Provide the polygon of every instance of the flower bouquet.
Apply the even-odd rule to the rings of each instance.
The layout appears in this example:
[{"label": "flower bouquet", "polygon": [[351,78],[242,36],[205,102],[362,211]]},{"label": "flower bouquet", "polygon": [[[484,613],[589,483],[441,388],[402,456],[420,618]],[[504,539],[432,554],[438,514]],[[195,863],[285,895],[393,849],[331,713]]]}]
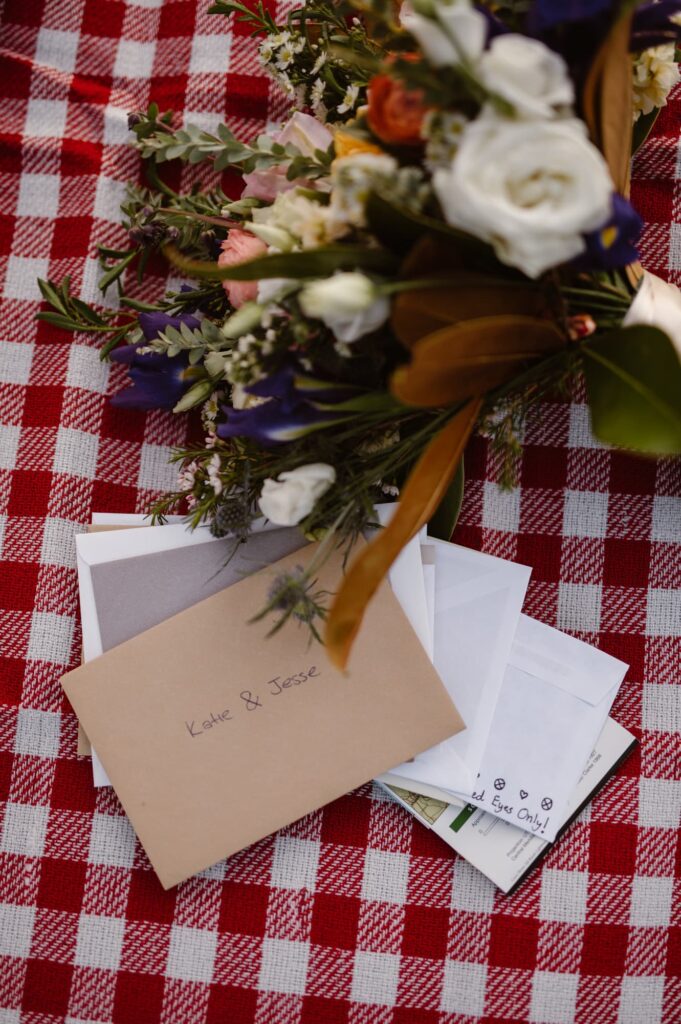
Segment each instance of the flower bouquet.
[{"label": "flower bouquet", "polygon": [[[277,25],[263,3],[215,0],[211,11],[245,21],[258,41],[260,59],[296,108],[283,128],[246,143],[221,124],[214,135],[190,125],[180,129],[155,105],[129,116],[134,143],[144,160],[148,186],[131,186],[121,213],[131,244],[118,250],[101,248],[101,290],[118,289],[116,309],[94,309],[71,295],[68,283],[40,282],[49,310],[38,316],[66,329],[92,331],[106,339],[101,355],[128,366],[131,385],[113,397],[117,406],[199,411],[204,442],[173,454],[179,469],[178,489],[155,504],[154,516],[185,510],[192,525],[208,523],[215,534],[245,538],[260,515],[282,526],[296,524],[325,551],[348,544],[373,520],[375,503],[400,497],[393,519],[352,562],[328,610],[315,590],[314,570],[275,581],[264,611],[309,624],[323,617],[329,656],[344,666],[367,603],[404,544],[428,521],[436,535],[450,537],[463,491],[463,449],[474,428],[489,438],[510,474],[532,403],[584,376],[595,437],[653,457],[681,453],[681,294],[636,263],[640,219],[628,200],[630,162],[679,76],[673,57],[681,22],[681,2],[517,0],[473,4],[470,0],[311,0]],[[140,300],[136,284],[155,255],[162,254],[188,281],[151,304]],[[164,179],[164,166],[171,161],[207,162],[211,184],[180,195]]]}]

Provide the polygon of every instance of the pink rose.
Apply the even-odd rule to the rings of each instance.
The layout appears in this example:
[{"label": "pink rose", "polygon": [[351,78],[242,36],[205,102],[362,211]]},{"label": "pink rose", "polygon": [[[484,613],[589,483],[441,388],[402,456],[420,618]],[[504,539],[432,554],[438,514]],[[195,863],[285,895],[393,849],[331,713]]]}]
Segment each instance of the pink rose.
[{"label": "pink rose", "polygon": [[[328,129],[313,116],[296,111],[283,128],[273,136],[275,142],[285,145],[289,143],[297,147],[303,156],[313,156],[315,149],[326,151],[332,143],[332,136]],[[286,178],[286,165],[276,165],[275,167],[254,171],[244,176],[245,187],[242,193],[242,198],[252,197],[267,202],[272,202],[278,194],[299,186],[314,187],[314,183],[301,179],[290,181]]]},{"label": "pink rose", "polygon": [[[222,250],[218,259],[218,267],[227,267],[257,258],[267,253],[267,247],[265,243],[251,234],[239,228],[232,228],[221,246]],[[233,308],[240,308],[245,302],[257,299],[258,281],[237,281],[223,280],[223,287]]]}]

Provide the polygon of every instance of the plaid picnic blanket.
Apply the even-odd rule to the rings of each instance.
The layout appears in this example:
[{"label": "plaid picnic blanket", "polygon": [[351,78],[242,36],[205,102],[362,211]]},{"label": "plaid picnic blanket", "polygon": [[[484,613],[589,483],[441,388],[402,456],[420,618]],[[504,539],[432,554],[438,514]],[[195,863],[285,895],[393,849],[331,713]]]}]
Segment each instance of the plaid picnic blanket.
[{"label": "plaid picnic blanket", "polygon": [[[206,128],[223,119],[250,135],[285,109],[257,66],[253,41],[195,0],[6,0],[2,17],[0,93],[0,607],[0,1024],[154,1024],[512,1024],[672,1024],[681,1020],[680,659],[680,463],[644,461],[606,450],[591,439],[584,402],[546,404],[529,422],[517,489],[500,492],[494,457],[480,438],[471,443],[466,462],[468,482],[458,541],[534,566],[526,611],[604,648],[632,665],[612,715],[641,738],[640,748],[514,897],[507,898],[370,784],[169,892],[162,891],[112,791],[92,789],[89,761],[76,758],[76,721],[58,685],[64,670],[78,663],[80,643],[73,536],[96,510],[143,511],[150,499],[174,481],[167,450],[186,436],[184,418],[112,410],[107,397],[122,385],[122,369],[101,364],[93,337],[69,335],[32,319],[41,301],[35,278],[69,275],[84,298],[96,297],[95,243],[121,244],[118,209],[126,180],[139,176],[137,155],[127,146],[126,113],[154,99]],[[646,218],[642,262],[677,283],[681,277],[678,140],[679,91],[637,164],[633,196]],[[184,186],[206,174],[201,168],[183,171]],[[150,292],[164,287],[161,275],[147,284]]]}]

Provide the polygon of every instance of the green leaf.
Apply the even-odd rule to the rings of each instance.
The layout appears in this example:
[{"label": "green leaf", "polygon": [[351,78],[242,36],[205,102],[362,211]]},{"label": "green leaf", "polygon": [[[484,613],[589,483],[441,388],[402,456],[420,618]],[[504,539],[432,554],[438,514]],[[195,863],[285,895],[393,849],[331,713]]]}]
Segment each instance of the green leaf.
[{"label": "green leaf", "polygon": [[491,247],[480,240],[448,225],[443,221],[393,204],[375,193],[371,193],[367,202],[365,211],[368,224],[370,229],[382,243],[396,253],[405,254],[424,234],[434,234],[450,241],[453,248],[475,261],[477,266],[489,266],[508,274],[508,268],[504,268],[496,258]]},{"label": "green leaf", "polygon": [[216,263],[192,260],[185,257],[173,246],[164,246],[163,252],[172,264],[193,277],[215,280],[235,280],[244,281],[283,277],[288,278],[325,278],[335,271],[361,269],[388,274],[396,271],[396,262],[393,256],[385,250],[374,250],[362,246],[338,245],[298,252],[265,256],[238,264],[221,268]]},{"label": "green leaf", "polygon": [[127,267],[133,260],[137,254],[137,250],[132,250],[119,262],[105,272],[97,284],[102,294],[106,291],[110,284],[119,279]]},{"label": "green leaf", "polygon": [[681,365],[678,354],[668,336],[658,328],[639,325],[613,330],[608,335],[582,345],[585,372],[593,433],[603,442],[654,456],[681,454]]},{"label": "green leaf", "polygon": [[645,142],[649,136],[655,124],[660,113],[660,108],[655,108],[649,114],[640,116],[634,123],[632,141],[632,155],[635,155]]},{"label": "green leaf", "polygon": [[176,404],[173,409],[174,413],[184,412],[202,403],[208,399],[212,393],[215,387],[216,381],[211,378],[205,378],[196,382],[183,396]]},{"label": "green leaf", "polygon": [[432,537],[446,541],[450,540],[458,519],[463,499],[465,478],[464,469],[464,460],[463,455],[453,479],[428,525],[428,535]]},{"label": "green leaf", "polygon": [[68,331],[78,331],[82,329],[82,325],[73,320],[69,317],[57,313],[45,312],[40,312],[35,315],[35,319],[49,323],[55,326]]}]

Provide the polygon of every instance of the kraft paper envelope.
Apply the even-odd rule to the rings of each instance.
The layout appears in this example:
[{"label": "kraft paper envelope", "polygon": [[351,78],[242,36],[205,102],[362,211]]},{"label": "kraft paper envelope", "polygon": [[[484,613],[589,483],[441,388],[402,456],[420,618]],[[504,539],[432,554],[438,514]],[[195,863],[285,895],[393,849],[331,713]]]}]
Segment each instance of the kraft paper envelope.
[{"label": "kraft paper envelope", "polygon": [[[304,545],[306,540],[297,528],[258,530],[234,551],[234,539],[216,540],[206,528],[190,531],[183,525],[126,529],[110,525],[94,524],[89,535],[80,535],[76,540],[83,641],[83,660],[87,661],[226,587]],[[92,753],[93,780],[96,787],[109,786],[110,782],[95,749]]]},{"label": "kraft paper envelope", "polygon": [[[266,640],[275,617],[247,625],[261,607],[273,574],[310,562],[317,550],[313,544],[209,598],[64,676],[63,687],[99,754],[120,799],[164,887],[170,887],[334,799],[394,765],[438,743],[463,727],[457,710],[386,582],[370,604],[346,674],[331,667],[321,646],[310,645],[308,632],[292,623]],[[342,572],[342,552],[335,552],[316,575],[318,589],[335,591]]]}]

